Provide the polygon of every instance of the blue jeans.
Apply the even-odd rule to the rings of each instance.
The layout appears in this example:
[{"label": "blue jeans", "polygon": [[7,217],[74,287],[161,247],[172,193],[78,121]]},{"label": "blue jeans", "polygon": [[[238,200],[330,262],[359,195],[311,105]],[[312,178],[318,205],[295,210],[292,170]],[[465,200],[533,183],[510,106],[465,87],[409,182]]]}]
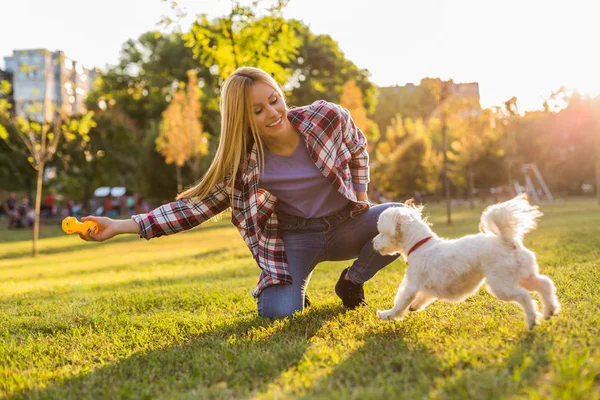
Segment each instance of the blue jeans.
[{"label": "blue jeans", "polygon": [[356,258],[348,271],[348,278],[355,284],[363,283],[371,278],[381,269],[395,260],[398,256],[382,256],[372,248],[372,239],[378,234],[377,221],[380,214],[389,207],[404,205],[400,203],[387,203],[374,206],[355,217],[351,217],[348,208],[328,216],[309,219],[278,213],[279,227],[293,283],[289,285],[273,285],[263,289],[258,298],[258,314],[265,317],[280,318],[293,315],[294,312],[303,310],[305,293],[312,273],[317,264],[324,261],[341,261]]}]

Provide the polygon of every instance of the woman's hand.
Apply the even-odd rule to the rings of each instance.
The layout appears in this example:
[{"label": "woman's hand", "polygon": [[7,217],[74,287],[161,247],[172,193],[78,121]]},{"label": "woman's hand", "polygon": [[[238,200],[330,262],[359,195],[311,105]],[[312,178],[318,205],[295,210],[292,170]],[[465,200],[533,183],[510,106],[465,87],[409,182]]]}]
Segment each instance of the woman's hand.
[{"label": "woman's hand", "polygon": [[139,226],[133,219],[121,220],[116,220],[106,217],[100,217],[88,216],[81,219],[83,221],[92,221],[98,224],[98,227],[93,229],[89,229],[84,233],[79,234],[80,238],[86,241],[104,241],[114,237],[115,236],[120,234],[129,233],[134,234],[139,232]]},{"label": "woman's hand", "polygon": [[368,200],[367,193],[365,192],[356,192],[356,196],[358,201],[365,202],[369,201]]}]

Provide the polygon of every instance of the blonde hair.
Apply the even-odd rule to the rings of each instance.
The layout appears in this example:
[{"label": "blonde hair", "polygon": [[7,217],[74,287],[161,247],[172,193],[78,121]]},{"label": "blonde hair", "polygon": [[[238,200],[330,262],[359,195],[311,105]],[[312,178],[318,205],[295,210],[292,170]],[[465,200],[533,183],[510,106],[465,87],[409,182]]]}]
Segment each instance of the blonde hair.
[{"label": "blonde hair", "polygon": [[267,73],[261,69],[250,67],[241,67],[232,73],[225,82],[222,89],[220,104],[221,118],[221,130],[219,144],[214,158],[208,170],[201,180],[178,195],[177,199],[188,198],[205,198],[215,185],[225,180],[225,184],[231,186],[230,197],[233,197],[233,187],[237,173],[240,167],[246,160],[249,155],[249,144],[257,143],[258,149],[258,164],[262,166],[263,152],[263,143],[260,138],[254,118],[251,91],[251,86],[257,81],[271,86],[281,97],[285,101],[282,89],[276,81]]}]

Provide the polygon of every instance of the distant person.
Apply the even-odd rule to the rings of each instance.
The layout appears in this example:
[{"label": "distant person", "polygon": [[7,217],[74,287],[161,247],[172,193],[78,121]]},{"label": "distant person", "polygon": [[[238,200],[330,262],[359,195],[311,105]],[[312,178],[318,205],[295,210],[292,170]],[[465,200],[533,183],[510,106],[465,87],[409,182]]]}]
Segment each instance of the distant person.
[{"label": "distant person", "polygon": [[29,200],[26,194],[23,194],[22,200],[18,207],[17,212],[18,215],[17,228],[29,227],[33,226],[34,219],[35,213],[30,207]]},{"label": "distant person", "polygon": [[414,192],[413,200],[415,204],[420,205],[423,203],[423,198],[421,192],[417,191]]},{"label": "distant person", "polygon": [[75,215],[74,214],[74,202],[72,199],[68,199],[66,203],[66,211],[67,211],[66,215],[71,216]]},{"label": "distant person", "polygon": [[110,216],[113,212],[112,210],[113,206],[112,198],[110,196],[106,196],[108,197],[104,200],[104,205],[103,214],[106,215]]},{"label": "distant person", "polygon": [[357,259],[342,272],[334,290],[347,308],[355,308],[365,303],[363,284],[399,256],[382,256],[372,248],[372,240],[377,234],[377,218],[386,208],[402,204],[390,203],[370,207],[366,194],[369,177],[368,156],[365,136],[356,126],[347,110],[333,103],[319,101],[307,106],[288,109],[281,88],[268,73],[256,68],[244,67],[235,71],[224,83],[221,100],[221,135],[217,152],[205,176],[194,186],[179,194],[177,201],[162,206],[146,214],[135,215],[129,220],[115,220],[103,217],[86,217],[82,219],[96,221],[100,228],[98,233],[89,231],[81,237],[85,240],[103,241],[123,233],[137,234],[146,239],[172,234],[190,229],[231,207],[233,223],[240,232],[261,270],[260,278],[252,296],[258,299],[258,315],[274,318],[290,316],[303,309],[306,302],[305,291],[314,268],[319,262]]},{"label": "distant person", "polygon": [[55,205],[56,199],[55,195],[52,193],[48,193],[44,198],[44,208],[48,216],[53,216],[56,212]]},{"label": "distant person", "polygon": [[16,193],[10,192],[8,197],[4,203],[4,210],[7,215],[8,219],[8,229],[13,229],[17,227],[18,219],[17,206]]},{"label": "distant person", "polygon": [[130,216],[135,215],[134,209],[135,203],[135,199],[134,195],[128,195],[126,199],[126,208]]}]

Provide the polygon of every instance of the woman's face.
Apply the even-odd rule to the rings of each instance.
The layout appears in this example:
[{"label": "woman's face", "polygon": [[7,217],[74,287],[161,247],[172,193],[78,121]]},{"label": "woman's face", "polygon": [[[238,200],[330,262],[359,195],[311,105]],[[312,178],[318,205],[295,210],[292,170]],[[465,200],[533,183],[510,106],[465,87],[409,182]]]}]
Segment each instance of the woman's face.
[{"label": "woman's face", "polygon": [[287,118],[287,107],[283,99],[277,91],[267,84],[260,82],[254,82],[251,87],[251,93],[253,108],[253,116],[255,120],[259,135],[265,139],[282,136],[286,129],[288,129],[290,124]]}]

